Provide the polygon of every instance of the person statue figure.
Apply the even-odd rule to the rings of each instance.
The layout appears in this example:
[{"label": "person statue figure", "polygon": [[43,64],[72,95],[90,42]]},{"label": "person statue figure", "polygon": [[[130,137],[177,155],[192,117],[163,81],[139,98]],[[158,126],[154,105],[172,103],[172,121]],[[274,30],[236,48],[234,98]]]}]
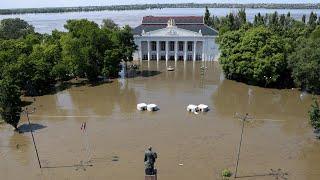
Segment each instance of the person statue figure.
[{"label": "person statue figure", "polygon": [[152,151],[152,147],[150,146],[145,152],[144,162],[145,164],[145,174],[148,175],[154,175],[156,174],[156,170],[154,168],[154,164],[157,158],[157,153]]}]

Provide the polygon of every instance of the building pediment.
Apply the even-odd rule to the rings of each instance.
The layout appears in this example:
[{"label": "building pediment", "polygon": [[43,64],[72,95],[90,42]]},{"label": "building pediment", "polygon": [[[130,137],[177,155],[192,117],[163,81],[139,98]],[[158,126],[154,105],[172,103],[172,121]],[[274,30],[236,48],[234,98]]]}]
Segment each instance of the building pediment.
[{"label": "building pediment", "polygon": [[175,36],[202,36],[201,30],[198,31],[200,32],[196,32],[180,28],[179,28],[176,26],[168,26],[168,27],[152,31],[146,32],[142,31],[142,36]]}]

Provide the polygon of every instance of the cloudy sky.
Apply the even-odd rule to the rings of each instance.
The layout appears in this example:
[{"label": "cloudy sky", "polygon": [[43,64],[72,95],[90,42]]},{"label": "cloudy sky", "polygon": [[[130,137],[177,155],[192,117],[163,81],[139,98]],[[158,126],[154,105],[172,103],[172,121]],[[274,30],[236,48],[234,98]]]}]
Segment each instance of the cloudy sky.
[{"label": "cloudy sky", "polygon": [[[93,5],[91,6],[101,5],[105,5],[126,4],[131,4],[154,3],[188,3],[192,2],[201,3],[216,3],[214,2],[223,3],[274,3],[281,2],[278,0],[0,0],[0,9],[11,8],[21,8],[44,7],[51,7],[74,6],[86,6]],[[320,0],[281,0],[282,3],[320,3]]]}]

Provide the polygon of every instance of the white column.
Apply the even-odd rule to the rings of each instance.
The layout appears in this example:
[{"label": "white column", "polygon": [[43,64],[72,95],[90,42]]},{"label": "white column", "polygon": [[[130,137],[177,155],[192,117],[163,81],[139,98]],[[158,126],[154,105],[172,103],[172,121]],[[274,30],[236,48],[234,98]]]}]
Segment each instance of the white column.
[{"label": "white column", "polygon": [[160,57],[160,50],[159,41],[156,41],[156,45],[157,55],[157,61],[159,61]]},{"label": "white column", "polygon": [[148,57],[148,61],[150,61],[151,57],[150,46],[150,41],[148,39],[147,44]]},{"label": "white column", "polygon": [[202,41],[202,61],[205,61],[205,51],[204,53],[205,50],[205,46],[204,48],[205,41]]},{"label": "white column", "polygon": [[175,61],[179,60],[178,59],[178,41],[175,41],[174,47],[175,53]]},{"label": "white column", "polygon": [[141,45],[137,48],[139,48],[139,59],[141,62],[143,57],[142,52],[142,42],[141,40],[139,44]]},{"label": "white column", "polygon": [[169,43],[170,42],[166,41],[166,61],[168,61],[169,57],[168,58],[169,54]]},{"label": "white column", "polygon": [[184,61],[187,61],[187,41],[184,41]]},{"label": "white column", "polygon": [[193,50],[193,61],[196,61],[196,47],[197,41],[194,41],[193,44],[194,45]]}]

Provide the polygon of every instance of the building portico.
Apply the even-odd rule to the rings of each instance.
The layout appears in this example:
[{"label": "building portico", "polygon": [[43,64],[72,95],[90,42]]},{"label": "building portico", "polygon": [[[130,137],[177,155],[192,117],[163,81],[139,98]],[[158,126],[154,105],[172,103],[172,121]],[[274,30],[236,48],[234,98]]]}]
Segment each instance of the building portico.
[{"label": "building portico", "polygon": [[176,60],[174,61],[181,60],[185,60],[183,61],[192,60],[202,60],[204,56],[204,42],[203,40],[193,41],[178,41],[180,40],[172,41],[172,39],[165,41],[161,40],[161,41],[157,40],[151,41],[153,40],[142,40],[137,43],[141,44],[139,46],[138,54],[140,55],[139,59],[144,60],[158,60],[156,61],[163,60]]},{"label": "building portico", "polygon": [[[183,17],[161,17],[156,18],[151,15],[151,19],[145,17],[143,21],[142,25],[135,28],[134,32],[135,42],[138,47],[138,49],[135,55],[135,59],[144,60],[154,60],[158,61],[163,60],[168,61],[172,60],[173,61],[187,61],[208,60],[212,60],[216,54],[213,54],[217,48],[215,43],[216,31],[202,24],[203,18],[201,17],[194,18],[197,23],[183,24],[183,20],[185,21]],[[158,20],[154,23],[159,23],[159,18],[161,21],[169,19],[166,25],[161,24],[155,24],[151,23],[153,19]],[[177,18],[181,25],[174,23]],[[203,28],[206,33],[205,35],[202,31]],[[150,24],[144,21],[148,21]],[[193,27],[193,30],[189,29]],[[209,31],[210,35],[207,35]],[[199,22],[197,21],[202,20]],[[195,27],[199,29],[194,28]]]}]

